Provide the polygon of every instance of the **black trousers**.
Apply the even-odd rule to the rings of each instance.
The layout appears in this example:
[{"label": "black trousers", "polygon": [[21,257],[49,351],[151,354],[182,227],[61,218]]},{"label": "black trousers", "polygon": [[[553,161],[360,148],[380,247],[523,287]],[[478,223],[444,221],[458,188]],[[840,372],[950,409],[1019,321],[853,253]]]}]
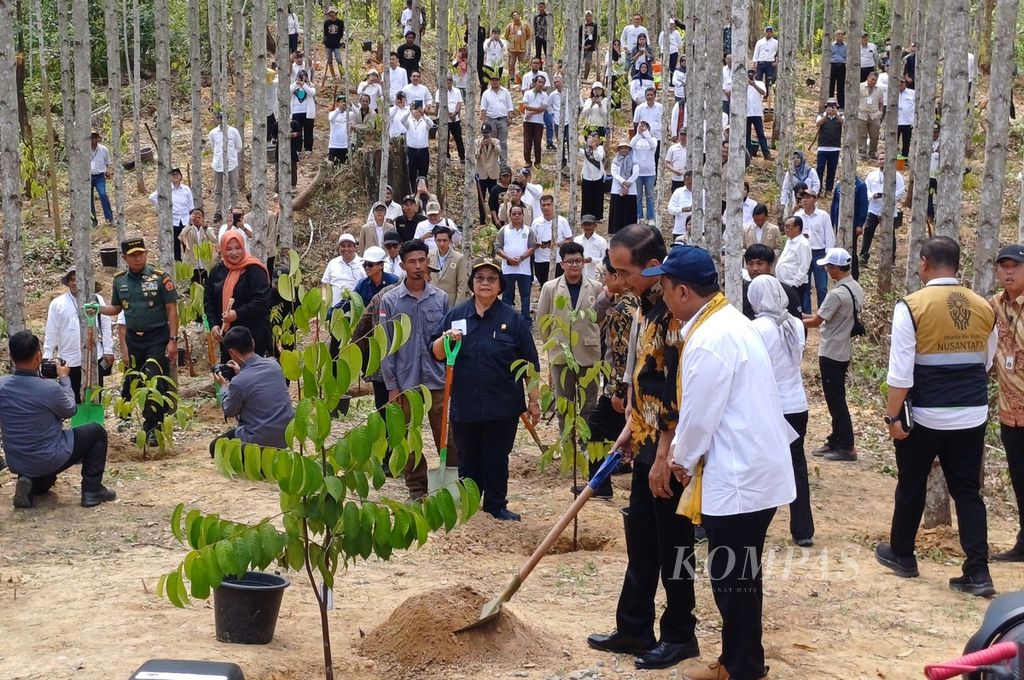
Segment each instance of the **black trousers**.
[{"label": "black trousers", "polygon": [[[142,373],[147,381],[158,375],[170,376],[170,366],[165,354],[166,346],[170,338],[169,327],[165,326],[163,328],[141,332],[127,330],[126,341],[132,368]],[[168,405],[156,403],[148,399],[143,412],[144,429],[148,432],[160,426],[165,416],[171,410]],[[172,392],[167,380],[158,380],[158,390],[166,396]]]},{"label": "black trousers", "polygon": [[415,193],[416,181],[417,177],[427,177],[429,170],[429,148],[411,148],[407,147],[406,151],[411,193]]},{"label": "black trousers", "polygon": [[718,659],[732,680],[755,680],[765,675],[762,622],[763,590],[761,560],[767,530],[775,513],[774,507],[764,510],[736,515],[716,516],[703,515],[702,519],[708,540],[708,571],[716,604],[722,619],[722,653]]},{"label": "black trousers", "polygon": [[965,575],[985,579],[989,578],[986,509],[980,493],[980,481],[984,447],[985,425],[959,430],[936,430],[916,424],[907,439],[895,442],[895,454],[898,471],[890,542],[895,553],[900,556],[913,556],[917,532],[925,505],[927,479],[937,455],[956,509],[960,542],[966,556],[962,569]]},{"label": "black trousers", "polygon": [[581,180],[581,215],[592,214],[599,220],[604,220],[604,192],[605,183],[603,179],[597,180]]},{"label": "black trousers", "polygon": [[814,526],[810,498],[807,464],[805,454],[805,438],[808,420],[808,411],[797,413],[790,413],[784,414],[785,419],[798,434],[798,438],[790,443],[791,459],[794,472],[796,491],[796,498],[790,505],[790,533],[795,540],[813,538],[814,532]]},{"label": "black trousers", "polygon": [[108,442],[107,431],[100,425],[93,423],[73,428],[73,448],[70,456],[63,466],[50,474],[32,478],[32,495],[45,494],[56,482],[58,474],[77,464],[82,465],[82,492],[98,491],[102,486],[102,478],[104,474]]},{"label": "black trousers", "polygon": [[[484,177],[477,180],[480,191],[477,198],[481,225],[489,223],[489,208],[487,201],[489,194],[491,188],[497,185],[497,180]],[[483,203],[480,198],[481,194],[483,197]]]},{"label": "black trousers", "polygon": [[845,87],[846,67],[845,63],[831,63],[830,67],[829,86],[829,96],[836,98],[840,110],[844,109],[845,101]]},{"label": "black trousers", "polygon": [[450,158],[450,151],[451,141],[454,141],[460,161],[465,162],[465,151],[462,133],[461,121],[448,122],[448,142],[441,145],[445,150],[446,156]]},{"label": "black trousers", "polygon": [[[863,241],[860,250],[860,258],[866,264],[870,258],[870,248],[878,225],[880,221],[880,216],[868,212],[864,227]],[[896,230],[902,223],[901,217],[897,216],[894,220],[892,239],[893,246],[892,251],[893,260],[895,260],[896,248]]]},{"label": "black trousers", "polygon": [[[591,441],[605,441],[614,442],[621,433],[625,423],[625,417],[623,413],[619,413],[613,408],[611,398],[602,394],[598,399],[595,407],[588,418],[588,425],[591,431]],[[613,492],[610,475],[596,491],[600,494],[609,494]],[[591,461],[590,468],[590,478],[592,478],[605,459]]]},{"label": "black trousers", "polygon": [[834,189],[836,172],[838,165],[840,154],[840,150],[832,151],[823,151],[819,150],[817,154],[816,171],[820,179],[822,188],[826,191],[830,192]]},{"label": "black trousers", "polygon": [[1005,451],[1008,469],[1017,505],[1020,528],[1016,541],[1018,545],[1024,545],[1024,427],[1015,427],[1000,423],[1000,435]]},{"label": "black trousers", "polygon": [[328,159],[336,165],[342,164],[347,161],[348,149],[346,148],[328,148]]},{"label": "black trousers", "polygon": [[533,263],[534,270],[534,274],[541,288],[547,282],[550,272],[550,262],[537,262],[535,259]]},{"label": "black trousers", "polygon": [[837,361],[824,357],[819,357],[819,366],[823,392],[831,419],[832,430],[826,439],[826,443],[834,449],[841,450],[851,450],[854,445],[854,437],[852,421],[846,399],[846,391],[845,382],[849,361]]},{"label": "black trousers", "polygon": [[267,117],[267,139],[268,143],[277,144],[277,139],[279,132],[278,122],[275,114],[269,114]]},{"label": "black trousers", "polygon": [[313,148],[313,140],[314,118],[308,118],[304,112],[292,114],[292,120],[299,124],[299,131],[302,148],[307,152],[311,152]]},{"label": "black trousers", "polygon": [[616,629],[624,635],[654,640],[655,602],[659,578],[666,595],[666,607],[660,619],[660,641],[676,643],[696,643],[694,577],[695,571],[694,530],[690,520],[675,513],[683,488],[673,476],[671,480],[672,497],[668,499],[657,498],[651,493],[648,480],[651,465],[634,460],[629,505],[623,510],[628,562],[616,613]]},{"label": "black trousers", "polygon": [[297,51],[299,34],[297,33],[288,33],[289,54],[293,54]]},{"label": "black trousers", "polygon": [[[770,150],[765,133],[763,120],[763,116],[747,116],[746,145],[752,156],[756,156],[759,146],[764,159],[770,159]],[[757,144],[754,145],[751,134],[751,128],[753,128],[757,139]]]},{"label": "black trousers", "polygon": [[608,234],[613,234],[625,226],[636,223],[637,194],[632,194],[622,195],[614,191],[610,196],[609,203]]},{"label": "black trousers", "polygon": [[174,259],[175,262],[182,262],[182,245],[179,237],[186,226],[183,224],[177,224],[172,227],[173,231],[173,237]]},{"label": "black trousers", "polygon": [[[82,389],[83,375],[81,366],[74,366],[70,368],[69,378],[75,397],[76,404],[82,403]],[[104,371],[97,360],[97,376],[99,387],[103,386]]]},{"label": "black trousers", "polygon": [[535,54],[536,58],[541,59],[543,55],[547,56],[547,43],[546,39],[535,35]]},{"label": "black trousers", "polygon": [[913,126],[914,125],[898,125],[897,132],[898,143],[900,146],[900,152],[902,156],[909,157]]},{"label": "black trousers", "polygon": [[482,507],[484,511],[493,514],[507,508],[508,468],[508,459],[514,444],[519,422],[519,415],[499,420],[462,423],[451,422],[451,432],[459,453],[459,477],[472,479],[480,488],[483,500]]},{"label": "black trousers", "polygon": [[860,77],[859,82],[862,83],[866,82],[868,75],[876,69],[872,66],[860,66]]}]

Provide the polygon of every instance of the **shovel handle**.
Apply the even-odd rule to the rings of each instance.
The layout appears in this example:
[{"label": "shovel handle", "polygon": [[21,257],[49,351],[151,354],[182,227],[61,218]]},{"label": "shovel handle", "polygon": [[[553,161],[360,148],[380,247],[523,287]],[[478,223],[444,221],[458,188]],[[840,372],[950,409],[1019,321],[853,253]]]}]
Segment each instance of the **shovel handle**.
[{"label": "shovel handle", "polygon": [[453,366],[456,358],[461,347],[462,340],[460,339],[452,341],[450,335],[443,335],[443,342],[447,366]]},{"label": "shovel handle", "polygon": [[588,486],[595,491],[599,487],[607,480],[618,465],[621,460],[622,455],[619,450],[614,450],[610,452],[589,482]]}]

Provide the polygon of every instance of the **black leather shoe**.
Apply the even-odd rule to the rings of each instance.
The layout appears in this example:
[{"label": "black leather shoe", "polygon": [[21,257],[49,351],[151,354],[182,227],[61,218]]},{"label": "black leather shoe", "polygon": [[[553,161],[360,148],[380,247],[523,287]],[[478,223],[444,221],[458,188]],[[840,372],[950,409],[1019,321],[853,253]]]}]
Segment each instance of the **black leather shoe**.
[{"label": "black leather shoe", "polygon": [[1018,543],[1008,551],[993,554],[989,557],[992,561],[1007,562],[1024,562],[1024,544]]},{"label": "black leather shoe", "polygon": [[635,659],[635,664],[638,669],[661,669],[671,667],[688,658],[695,658],[699,656],[699,646],[697,640],[694,639],[687,643],[660,642],[651,650]]},{"label": "black leather shoe", "polygon": [[93,507],[102,503],[115,500],[117,496],[113,490],[101,486],[97,491],[82,491],[81,504],[84,507]]},{"label": "black leather shoe", "polygon": [[521,515],[513,512],[505,508],[490,514],[496,519],[506,521],[521,521]]},{"label": "black leather shoe", "polygon": [[29,508],[33,506],[32,493],[32,479],[26,476],[22,476],[17,479],[13,499],[13,506],[16,508]]},{"label": "black leather shoe", "polygon": [[988,598],[992,597],[997,593],[991,579],[986,577],[978,577],[962,576],[949,579],[949,586],[951,590],[961,592],[979,597]]},{"label": "black leather shoe", "polygon": [[620,634],[617,630],[607,634],[591,634],[587,640],[589,646],[597,650],[619,654],[625,654],[642,655],[646,653],[657,645],[657,641],[653,638],[639,638]]},{"label": "black leather shoe", "polygon": [[156,429],[154,429],[147,431],[146,436],[146,446],[151,448],[155,448],[159,446],[159,441],[157,437]]},{"label": "black leather shoe", "polygon": [[882,565],[890,569],[900,577],[911,578],[919,576],[919,571],[915,557],[902,557],[895,554],[890,544],[886,543],[879,543],[876,547],[875,552],[876,560]]}]

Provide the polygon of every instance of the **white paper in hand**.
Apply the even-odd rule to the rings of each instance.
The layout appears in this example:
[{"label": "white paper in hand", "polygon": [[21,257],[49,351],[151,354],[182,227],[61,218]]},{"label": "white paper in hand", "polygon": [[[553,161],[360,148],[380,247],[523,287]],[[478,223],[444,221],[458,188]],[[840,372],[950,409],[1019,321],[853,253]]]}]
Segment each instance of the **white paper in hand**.
[{"label": "white paper in hand", "polygon": [[460,332],[464,335],[467,334],[467,324],[466,319],[459,319],[457,320],[453,320],[451,326],[451,330]]}]

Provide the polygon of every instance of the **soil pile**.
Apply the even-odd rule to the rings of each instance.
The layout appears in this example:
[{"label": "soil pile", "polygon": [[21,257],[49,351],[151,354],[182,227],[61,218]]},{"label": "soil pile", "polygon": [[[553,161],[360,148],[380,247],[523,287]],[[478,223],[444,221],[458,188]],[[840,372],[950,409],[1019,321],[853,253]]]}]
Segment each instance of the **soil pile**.
[{"label": "soil pile", "polygon": [[506,608],[497,618],[480,628],[456,634],[455,631],[477,620],[480,610],[491,599],[471,587],[466,585],[429,591],[409,598],[396,608],[388,620],[370,632],[359,644],[359,652],[387,667],[399,667],[406,670],[434,669],[445,666],[458,666],[463,670],[484,665],[491,667],[518,665],[556,654],[559,650],[552,644],[550,634],[540,632],[522,622]]}]

